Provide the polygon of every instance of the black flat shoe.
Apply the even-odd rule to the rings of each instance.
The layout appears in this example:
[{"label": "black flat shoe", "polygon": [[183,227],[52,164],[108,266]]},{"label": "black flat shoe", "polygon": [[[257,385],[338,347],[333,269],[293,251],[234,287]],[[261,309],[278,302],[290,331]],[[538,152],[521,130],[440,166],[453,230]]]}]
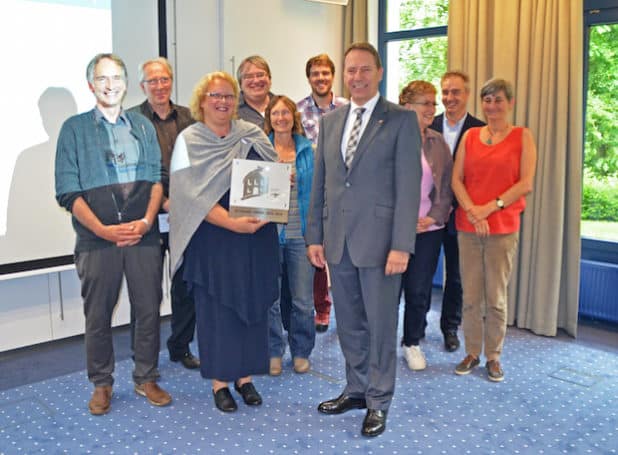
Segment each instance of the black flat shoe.
[{"label": "black flat shoe", "polygon": [[185,368],[190,369],[197,369],[200,367],[200,363],[199,359],[191,354],[191,352],[187,352],[182,356],[178,358],[171,358],[171,362],[180,362]]},{"label": "black flat shoe", "polygon": [[379,435],[383,433],[386,427],[386,421],[387,411],[380,410],[368,409],[362,425],[362,435],[369,437],[374,437]]},{"label": "black flat shoe", "polygon": [[262,399],[260,395],[255,388],[252,382],[248,382],[239,387],[235,382],[234,386],[235,390],[240,393],[245,403],[250,406],[257,406],[262,404]]},{"label": "black flat shoe", "polygon": [[363,398],[353,398],[343,394],[336,398],[320,403],[318,407],[318,411],[325,414],[340,414],[353,409],[362,409],[366,408],[366,400]]},{"label": "black flat shoe", "polygon": [[223,412],[233,412],[237,410],[237,405],[228,387],[224,387],[215,392],[213,390],[214,399],[216,407]]},{"label": "black flat shoe", "polygon": [[328,324],[316,324],[315,328],[317,333],[323,333],[327,331],[329,326]]},{"label": "black flat shoe", "polygon": [[460,346],[460,342],[459,340],[456,332],[446,332],[444,335],[444,345],[447,352],[453,352],[457,350]]}]

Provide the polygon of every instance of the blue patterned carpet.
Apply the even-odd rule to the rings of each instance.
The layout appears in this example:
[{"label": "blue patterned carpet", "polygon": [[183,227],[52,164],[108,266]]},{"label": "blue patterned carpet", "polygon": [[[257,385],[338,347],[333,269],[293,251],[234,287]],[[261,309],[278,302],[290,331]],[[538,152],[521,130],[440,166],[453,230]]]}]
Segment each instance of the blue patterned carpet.
[{"label": "blue patterned carpet", "polygon": [[169,362],[166,352],[162,352],[160,361],[161,383],[173,396],[174,402],[167,408],[156,408],[134,393],[131,378],[132,360],[117,362],[112,410],[105,416],[96,417],[89,414],[87,404],[92,390],[83,371],[0,392],[0,454],[231,454],[277,454],[281,453],[342,454],[453,454],[530,453],[609,454],[618,452],[618,351],[595,349],[570,340],[540,337],[523,330],[509,328],[502,363],[507,378],[501,384],[488,381],[482,364],[472,374],[462,377],[453,374],[454,365],[464,357],[463,350],[450,354],[443,350],[437,312],[431,310],[428,335],[421,345],[428,360],[428,368],[420,373],[408,370],[400,351],[396,395],[389,413],[386,433],[376,439],[366,439],[359,434],[364,411],[353,411],[340,416],[323,416],[315,408],[321,400],[336,397],[344,386],[343,363],[334,328],[318,337],[312,359],[312,370],[304,375],[294,374],[289,357],[284,358],[284,372],[279,378],[257,377],[255,383],[265,402],[260,408],[248,408],[238,398],[239,410],[233,414],[222,414],[214,407],[209,383],[196,374]]}]

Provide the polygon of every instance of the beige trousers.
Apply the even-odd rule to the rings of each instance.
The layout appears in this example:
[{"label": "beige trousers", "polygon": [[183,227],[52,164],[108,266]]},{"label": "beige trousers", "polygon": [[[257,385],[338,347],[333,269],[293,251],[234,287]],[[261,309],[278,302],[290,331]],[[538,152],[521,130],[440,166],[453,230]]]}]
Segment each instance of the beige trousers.
[{"label": "beige trousers", "polygon": [[507,288],[512,268],[513,259],[518,245],[519,233],[490,235],[484,238],[478,237],[475,233],[458,232],[459,254],[463,293],[463,324],[466,353],[478,358],[483,348],[487,360],[498,360],[502,351],[506,331],[507,309]]}]

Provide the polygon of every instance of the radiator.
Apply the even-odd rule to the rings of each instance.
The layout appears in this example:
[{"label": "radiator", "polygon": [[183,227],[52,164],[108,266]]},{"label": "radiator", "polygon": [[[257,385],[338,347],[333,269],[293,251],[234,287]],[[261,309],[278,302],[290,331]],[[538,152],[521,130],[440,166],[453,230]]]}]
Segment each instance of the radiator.
[{"label": "radiator", "polygon": [[618,322],[618,265],[599,262],[588,260],[581,260],[579,314],[583,316],[599,319],[612,322]]}]

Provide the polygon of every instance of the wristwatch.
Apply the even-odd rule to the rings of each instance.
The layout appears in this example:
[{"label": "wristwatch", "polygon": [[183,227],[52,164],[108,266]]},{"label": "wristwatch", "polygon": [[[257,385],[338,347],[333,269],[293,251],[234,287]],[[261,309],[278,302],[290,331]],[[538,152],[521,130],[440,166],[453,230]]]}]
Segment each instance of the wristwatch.
[{"label": "wristwatch", "polygon": [[504,209],[505,205],[503,200],[502,199],[498,197],[497,199],[496,197],[496,203],[497,207],[501,210]]}]

